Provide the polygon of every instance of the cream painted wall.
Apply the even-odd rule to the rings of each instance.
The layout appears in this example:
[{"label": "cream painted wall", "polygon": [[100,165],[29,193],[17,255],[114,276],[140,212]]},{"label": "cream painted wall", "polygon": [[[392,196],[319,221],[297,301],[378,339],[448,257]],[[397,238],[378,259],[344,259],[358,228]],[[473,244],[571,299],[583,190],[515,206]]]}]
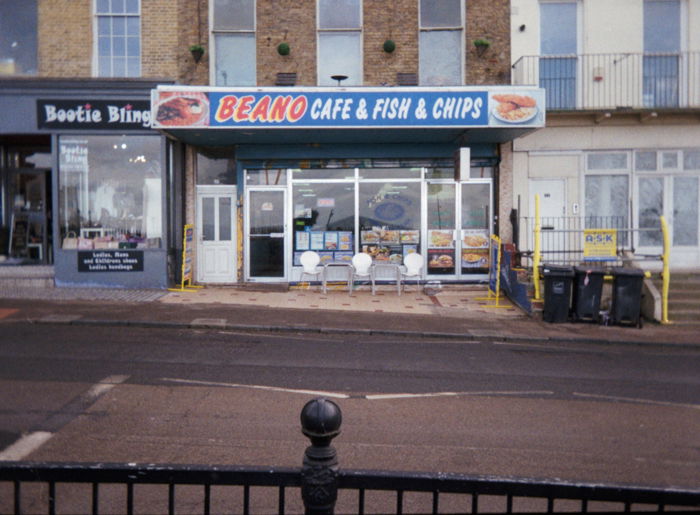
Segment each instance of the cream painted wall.
[{"label": "cream painted wall", "polygon": [[515,152],[524,151],[592,150],[621,149],[666,148],[674,149],[679,148],[698,147],[700,143],[700,125],[645,126],[624,126],[606,127],[602,126],[545,128],[513,141]]},{"label": "cream painted wall", "polygon": [[583,47],[581,53],[588,54],[633,52],[639,53],[643,51],[643,2],[639,0],[585,0],[582,4]]},{"label": "cream painted wall", "polygon": [[[583,0],[580,12],[582,32],[580,53],[589,54],[633,52],[638,53],[643,52],[643,0]],[[539,17],[539,0],[511,0],[511,24],[512,46],[511,54],[513,63],[524,55],[539,55],[540,24]],[[700,0],[686,0],[686,8],[681,12],[685,14],[683,21],[688,41],[686,51],[700,51],[700,7]],[[525,31],[519,31],[520,25],[525,25]]]}]

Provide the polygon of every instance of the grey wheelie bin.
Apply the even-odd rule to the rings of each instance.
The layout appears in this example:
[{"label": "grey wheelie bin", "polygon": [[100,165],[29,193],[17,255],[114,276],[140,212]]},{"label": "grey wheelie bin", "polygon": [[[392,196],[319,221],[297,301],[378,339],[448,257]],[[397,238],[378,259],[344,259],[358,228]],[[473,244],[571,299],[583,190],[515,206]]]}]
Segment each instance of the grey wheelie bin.
[{"label": "grey wheelie bin", "polygon": [[610,321],[615,324],[633,325],[641,328],[642,324],[640,315],[641,309],[641,302],[644,274],[642,270],[630,268],[620,268],[613,268],[613,281],[612,304],[610,314]]},{"label": "grey wheelie bin", "polygon": [[588,321],[600,323],[600,309],[605,273],[605,269],[599,268],[575,267],[574,291],[572,305],[572,317],[574,321]]},{"label": "grey wheelie bin", "polygon": [[574,272],[572,268],[567,266],[543,265],[544,287],[544,297],[543,320],[547,322],[558,323],[567,322],[569,317],[571,302],[572,284],[574,276]]}]

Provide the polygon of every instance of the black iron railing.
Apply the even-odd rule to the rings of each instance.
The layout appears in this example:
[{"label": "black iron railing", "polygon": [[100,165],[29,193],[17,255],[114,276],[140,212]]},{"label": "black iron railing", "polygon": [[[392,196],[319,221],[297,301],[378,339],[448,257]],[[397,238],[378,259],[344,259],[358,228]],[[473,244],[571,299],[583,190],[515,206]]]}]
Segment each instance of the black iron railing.
[{"label": "black iron railing", "polygon": [[20,514],[33,513],[170,513],[296,513],[319,514],[346,513],[509,513],[544,513],[601,511],[630,513],[682,509],[700,510],[700,489],[658,488],[622,485],[579,483],[554,480],[450,474],[338,469],[335,449],[329,444],[340,429],[340,410],[331,400],[318,399],[308,402],[302,413],[302,430],[313,442],[306,450],[302,468],[114,464],[96,463],[46,463],[12,462],[0,463],[0,512]]}]

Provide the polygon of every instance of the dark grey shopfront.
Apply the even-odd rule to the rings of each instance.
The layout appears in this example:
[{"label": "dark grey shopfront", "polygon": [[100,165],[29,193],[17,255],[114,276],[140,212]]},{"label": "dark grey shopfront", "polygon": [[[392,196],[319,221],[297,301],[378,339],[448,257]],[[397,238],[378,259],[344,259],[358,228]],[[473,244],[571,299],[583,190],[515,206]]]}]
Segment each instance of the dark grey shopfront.
[{"label": "dark grey shopfront", "polygon": [[1,225],[7,241],[0,253],[5,256],[4,264],[30,265],[35,264],[54,265],[56,286],[166,288],[170,281],[168,270],[176,251],[168,249],[175,241],[171,222],[180,210],[172,193],[176,179],[172,173],[176,150],[167,145],[165,138],[150,128],[150,90],[156,85],[149,81],[7,79],[0,82],[0,139],[2,187]]}]

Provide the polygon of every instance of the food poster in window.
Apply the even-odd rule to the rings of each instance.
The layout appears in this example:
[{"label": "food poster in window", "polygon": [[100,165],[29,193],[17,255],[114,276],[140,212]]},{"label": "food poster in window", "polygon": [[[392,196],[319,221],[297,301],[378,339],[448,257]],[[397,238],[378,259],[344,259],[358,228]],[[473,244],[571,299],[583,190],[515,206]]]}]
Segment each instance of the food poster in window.
[{"label": "food poster in window", "polygon": [[339,251],[333,253],[334,257],[333,259],[335,262],[344,263],[351,263],[353,255],[353,252],[349,251]]},{"label": "food poster in window", "polygon": [[322,251],[323,252],[319,252],[320,260],[320,264],[323,265],[330,262],[333,262],[334,258],[334,252]]},{"label": "food poster in window", "polygon": [[454,248],[454,231],[450,230],[429,230],[428,240],[429,248]]},{"label": "food poster in window", "polygon": [[461,264],[463,272],[473,272],[477,269],[486,268],[488,264],[489,235],[487,230],[479,229],[466,229],[462,231],[462,241]]},{"label": "food poster in window", "polygon": [[454,273],[455,260],[454,259],[455,253],[454,249],[428,249],[428,270],[430,274],[450,274]]}]

